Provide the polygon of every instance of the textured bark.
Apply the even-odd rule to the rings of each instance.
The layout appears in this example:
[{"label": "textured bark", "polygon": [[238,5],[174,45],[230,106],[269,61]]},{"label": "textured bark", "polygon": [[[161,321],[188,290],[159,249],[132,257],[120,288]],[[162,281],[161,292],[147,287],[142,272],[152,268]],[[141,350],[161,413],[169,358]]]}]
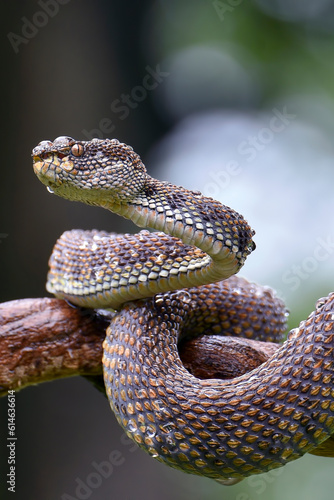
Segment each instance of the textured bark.
[{"label": "textured bark", "polygon": [[202,379],[211,378],[217,378],[226,379],[236,377],[252,370],[267,360],[278,349],[279,345],[269,342],[264,342],[241,338],[232,337],[206,336],[204,335],[197,338],[179,343],[179,350],[180,356],[185,367],[195,376]]},{"label": "textured bark", "polygon": [[62,300],[46,298],[16,300],[0,304],[0,395],[4,395],[10,389],[18,390],[26,386],[64,377],[79,375],[102,375],[102,343],[109,320],[86,310],[72,307]]}]

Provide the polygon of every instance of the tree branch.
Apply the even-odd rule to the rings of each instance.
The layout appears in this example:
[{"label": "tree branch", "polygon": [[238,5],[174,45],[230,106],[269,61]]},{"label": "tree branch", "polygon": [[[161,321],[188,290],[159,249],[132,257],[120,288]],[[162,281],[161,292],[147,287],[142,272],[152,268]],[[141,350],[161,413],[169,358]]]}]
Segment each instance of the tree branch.
[{"label": "tree branch", "polygon": [[102,375],[102,343],[105,336],[105,330],[111,320],[81,309],[72,307],[62,300],[46,298],[16,300],[0,304],[0,395],[5,395],[10,388],[17,390],[29,385],[59,378],[80,375]]}]

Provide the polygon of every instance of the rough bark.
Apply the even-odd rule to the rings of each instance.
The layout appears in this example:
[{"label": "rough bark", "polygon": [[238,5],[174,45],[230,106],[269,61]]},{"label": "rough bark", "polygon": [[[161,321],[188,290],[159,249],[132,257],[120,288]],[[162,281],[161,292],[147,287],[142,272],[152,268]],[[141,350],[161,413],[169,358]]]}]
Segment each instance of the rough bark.
[{"label": "rough bark", "polygon": [[102,375],[102,343],[109,320],[86,310],[74,308],[62,300],[47,298],[16,300],[0,304],[0,395],[4,395],[10,389],[18,390],[26,386],[64,377],[79,375]]}]

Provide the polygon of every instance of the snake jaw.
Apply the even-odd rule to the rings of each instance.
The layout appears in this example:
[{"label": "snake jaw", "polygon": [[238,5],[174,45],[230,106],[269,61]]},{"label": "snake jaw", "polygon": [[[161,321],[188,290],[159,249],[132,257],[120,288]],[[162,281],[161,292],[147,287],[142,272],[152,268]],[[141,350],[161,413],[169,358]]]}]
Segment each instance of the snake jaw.
[{"label": "snake jaw", "polygon": [[60,177],[57,174],[59,170],[60,160],[52,153],[48,153],[43,155],[33,155],[33,168],[36,175],[41,182],[48,188],[53,190],[62,184]]}]

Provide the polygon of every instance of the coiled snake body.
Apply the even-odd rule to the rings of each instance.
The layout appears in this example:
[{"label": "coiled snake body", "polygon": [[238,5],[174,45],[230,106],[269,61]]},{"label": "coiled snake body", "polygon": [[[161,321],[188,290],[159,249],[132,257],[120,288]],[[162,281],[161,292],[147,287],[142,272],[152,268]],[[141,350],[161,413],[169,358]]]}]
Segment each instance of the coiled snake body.
[{"label": "coiled snake body", "polygon": [[157,459],[186,472],[210,477],[226,484],[281,466],[315,448],[334,433],[333,348],[334,342],[334,294],[318,303],[316,311],[297,329],[291,331],[287,340],[269,360],[251,372],[230,380],[198,379],[185,369],[179,357],[177,343],[181,337],[206,333],[241,335],[276,341],[283,335],[286,309],[271,291],[231,276],[237,272],[255,246],[252,240],[253,232],[245,220],[233,210],[196,192],[155,180],[148,175],[139,157],[130,147],[115,140],[76,141],[69,137],[59,137],[53,142],[44,140],[33,151],[35,173],[48,189],[61,197],[103,207],[130,219],[138,225],[163,232],[142,231],[136,235],[113,235],[97,231],[72,231],[64,233],[55,246],[50,262],[47,290],[80,306],[118,309],[110,324],[104,344],[103,366],[106,390],[112,408],[119,422],[136,443]]}]

